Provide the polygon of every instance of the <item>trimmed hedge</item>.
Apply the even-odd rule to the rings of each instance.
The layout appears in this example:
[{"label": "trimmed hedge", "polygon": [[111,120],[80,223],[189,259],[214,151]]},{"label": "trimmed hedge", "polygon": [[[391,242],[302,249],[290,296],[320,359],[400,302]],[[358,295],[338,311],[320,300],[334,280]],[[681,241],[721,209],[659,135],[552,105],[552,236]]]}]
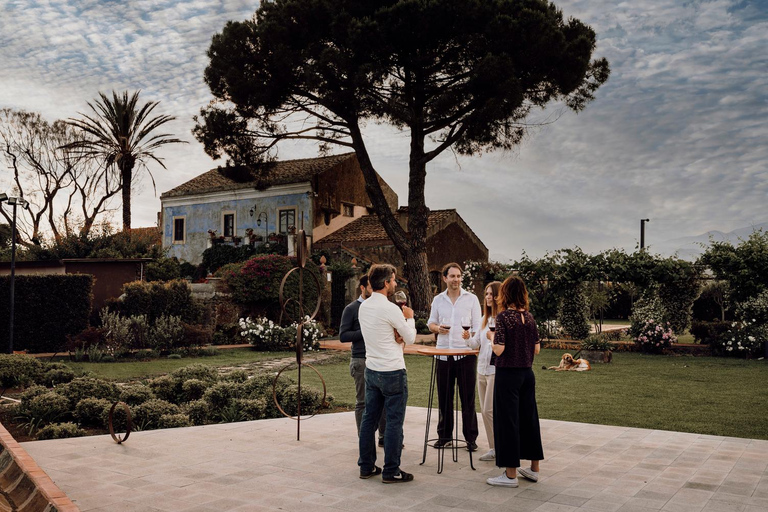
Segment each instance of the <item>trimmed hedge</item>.
[{"label": "trimmed hedge", "polygon": [[[65,347],[67,335],[75,335],[87,328],[92,306],[93,275],[72,274],[71,275],[24,275],[15,277],[14,350],[27,350],[34,353],[62,351]],[[1,276],[0,281],[0,318],[7,319],[10,314],[10,276]],[[0,329],[0,347],[9,347],[8,329]]]}]

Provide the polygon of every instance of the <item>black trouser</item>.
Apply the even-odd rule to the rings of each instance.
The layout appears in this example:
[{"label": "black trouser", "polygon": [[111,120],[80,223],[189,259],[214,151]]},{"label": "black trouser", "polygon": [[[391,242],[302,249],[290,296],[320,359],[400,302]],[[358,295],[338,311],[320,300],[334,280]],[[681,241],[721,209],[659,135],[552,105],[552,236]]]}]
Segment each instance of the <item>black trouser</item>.
[{"label": "black trouser", "polygon": [[439,409],[439,419],[437,429],[439,439],[448,440],[453,438],[454,420],[454,412],[453,407],[455,386],[458,381],[459,395],[462,412],[462,429],[464,437],[467,442],[475,442],[478,436],[478,425],[475,407],[476,356],[465,356],[457,360],[448,355],[448,361],[437,360],[437,367],[436,371]]},{"label": "black trouser", "polygon": [[494,391],[494,434],[497,466],[507,468],[520,468],[520,460],[543,460],[543,452],[539,421],[535,396],[535,377],[531,368],[504,368],[497,367]]}]

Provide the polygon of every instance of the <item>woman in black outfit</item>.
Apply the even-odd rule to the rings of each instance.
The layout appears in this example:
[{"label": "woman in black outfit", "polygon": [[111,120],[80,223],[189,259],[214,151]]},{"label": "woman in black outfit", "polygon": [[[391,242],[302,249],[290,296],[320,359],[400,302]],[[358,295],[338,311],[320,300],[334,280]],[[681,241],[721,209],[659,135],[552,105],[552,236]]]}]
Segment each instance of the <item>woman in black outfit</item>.
[{"label": "woman in black outfit", "polygon": [[[497,466],[506,468],[500,476],[487,479],[487,483],[495,486],[518,487],[517,471],[525,478],[534,482],[538,481],[539,463],[543,458],[543,452],[535,394],[535,379],[532,369],[533,358],[540,350],[537,326],[529,310],[528,292],[522,279],[516,276],[509,276],[502,285],[497,299],[500,312],[497,317],[493,343],[493,350],[496,355],[496,379],[494,391],[494,432]],[[520,467],[520,459],[532,460],[530,469]]]}]

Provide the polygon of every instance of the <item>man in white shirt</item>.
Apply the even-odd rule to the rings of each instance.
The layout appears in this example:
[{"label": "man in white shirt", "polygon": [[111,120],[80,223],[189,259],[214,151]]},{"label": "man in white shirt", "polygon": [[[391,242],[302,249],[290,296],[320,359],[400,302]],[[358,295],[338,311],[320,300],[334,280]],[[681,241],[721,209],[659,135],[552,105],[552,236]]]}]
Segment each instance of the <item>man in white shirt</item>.
[{"label": "man in white shirt", "polygon": [[[462,428],[468,451],[477,450],[478,425],[475,410],[475,400],[474,396],[477,356],[471,356],[437,356],[437,379],[438,401],[440,414],[437,428],[438,440],[434,446],[438,448],[449,446],[453,438],[454,420],[453,404],[455,387],[457,381],[462,411]],[[482,314],[477,296],[461,288],[462,267],[457,263],[449,263],[442,268],[443,279],[447,287],[445,291],[435,296],[432,302],[430,317],[428,321],[430,330],[437,335],[437,348],[467,349],[467,343],[462,337],[462,318],[469,317],[471,328],[475,333],[480,330]]]},{"label": "man in white shirt", "polygon": [[[400,459],[403,442],[403,426],[408,394],[406,369],[403,354],[403,345],[415,342],[416,333],[413,310],[405,306],[401,309],[387,298],[395,293],[396,283],[395,268],[390,265],[372,265],[368,275],[373,294],[359,306],[358,319],[366,345],[365,394],[365,408],[359,434],[359,456],[360,478],[369,478],[381,473],[384,484],[413,481],[413,475],[400,470]],[[384,435],[384,451],[385,461],[383,470],[375,465],[376,459],[375,431],[382,413],[386,415],[386,427]]]}]

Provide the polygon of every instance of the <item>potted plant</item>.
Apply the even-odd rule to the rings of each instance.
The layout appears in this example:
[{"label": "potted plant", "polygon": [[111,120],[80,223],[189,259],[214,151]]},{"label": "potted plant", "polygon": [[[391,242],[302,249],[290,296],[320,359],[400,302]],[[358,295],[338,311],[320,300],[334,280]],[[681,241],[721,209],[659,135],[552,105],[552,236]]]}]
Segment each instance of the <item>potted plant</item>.
[{"label": "potted plant", "polygon": [[217,234],[215,230],[208,230],[208,233],[210,237],[211,242],[213,245],[218,244],[220,244],[224,242],[225,238],[224,236],[217,236]]},{"label": "potted plant", "polygon": [[610,363],[612,360],[612,352],[614,348],[614,345],[602,336],[591,334],[584,339],[581,343],[581,355],[591,363]]}]

